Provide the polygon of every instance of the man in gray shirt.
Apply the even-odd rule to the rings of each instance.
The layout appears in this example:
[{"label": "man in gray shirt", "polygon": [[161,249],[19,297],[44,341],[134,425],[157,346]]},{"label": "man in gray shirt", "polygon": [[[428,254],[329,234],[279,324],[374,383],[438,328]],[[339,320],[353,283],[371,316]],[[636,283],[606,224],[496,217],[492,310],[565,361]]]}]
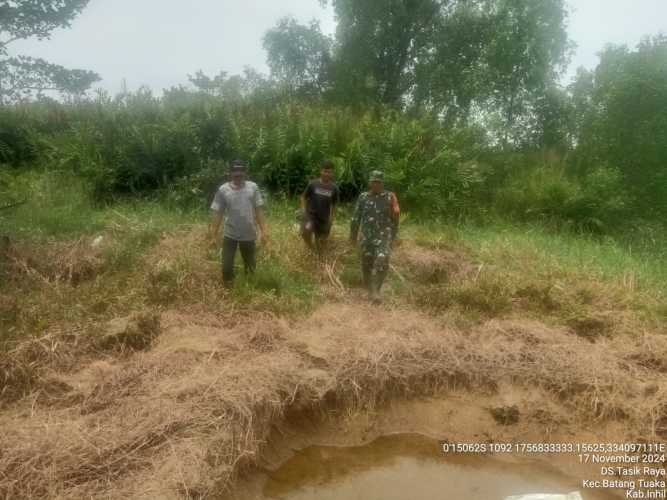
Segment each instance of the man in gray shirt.
[{"label": "man in gray shirt", "polygon": [[[246,180],[246,169],[240,161],[236,160],[232,164],[230,171],[231,181],[224,184],[217,191],[210,208],[213,212],[213,217],[210,229],[211,242],[217,249],[219,228],[224,217],[222,264],[223,283],[227,287],[232,285],[234,274],[234,262],[237,248],[239,246],[246,273],[253,273],[256,263],[255,256],[256,242],[260,244],[267,239],[267,230],[264,219],[262,208],[264,201],[257,185],[253,182]],[[259,226],[259,234],[256,227]]]}]

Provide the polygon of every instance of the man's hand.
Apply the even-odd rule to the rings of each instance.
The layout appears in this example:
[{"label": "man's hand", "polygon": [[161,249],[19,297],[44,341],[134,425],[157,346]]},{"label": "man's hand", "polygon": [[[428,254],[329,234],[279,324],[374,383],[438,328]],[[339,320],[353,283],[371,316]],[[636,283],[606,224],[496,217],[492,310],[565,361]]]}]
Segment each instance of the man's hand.
[{"label": "man's hand", "polygon": [[209,243],[212,250],[218,250],[220,245],[220,241],[218,236],[223,218],[222,213],[218,211],[213,211],[212,221],[209,227]]},{"label": "man's hand", "polygon": [[269,241],[269,236],[267,232],[263,231],[262,231],[258,234],[257,241],[257,245],[260,246],[265,246]]}]

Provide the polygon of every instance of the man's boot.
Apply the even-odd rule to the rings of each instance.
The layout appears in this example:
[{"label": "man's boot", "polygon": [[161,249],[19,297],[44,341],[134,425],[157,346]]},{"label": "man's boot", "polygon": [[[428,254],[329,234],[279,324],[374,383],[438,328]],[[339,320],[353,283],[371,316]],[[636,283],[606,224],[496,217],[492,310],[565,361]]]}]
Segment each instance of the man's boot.
[{"label": "man's boot", "polygon": [[372,302],[379,305],[382,301],[381,288],[386,277],[388,271],[384,270],[382,271],[377,271],[374,275],[372,280],[371,297]]},{"label": "man's boot", "polygon": [[362,268],[363,284],[365,289],[369,291],[369,295],[371,291],[372,275],[372,267],[367,259],[362,259]]},{"label": "man's boot", "polygon": [[370,301],[374,304],[380,304],[382,300],[381,299],[379,288],[377,284],[377,278],[375,275],[372,279],[369,293],[369,297]]}]

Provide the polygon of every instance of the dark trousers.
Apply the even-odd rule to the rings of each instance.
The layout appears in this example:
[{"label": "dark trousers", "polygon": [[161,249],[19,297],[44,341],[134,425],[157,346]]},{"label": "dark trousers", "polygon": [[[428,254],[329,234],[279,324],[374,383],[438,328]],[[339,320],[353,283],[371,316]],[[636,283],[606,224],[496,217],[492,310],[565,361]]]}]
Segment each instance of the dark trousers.
[{"label": "dark trousers", "polygon": [[225,237],[223,239],[222,264],[223,283],[228,287],[232,284],[234,276],[234,263],[237,247],[240,247],[240,251],[244,264],[246,274],[254,272],[256,266],[255,253],[255,241],[240,241]]}]

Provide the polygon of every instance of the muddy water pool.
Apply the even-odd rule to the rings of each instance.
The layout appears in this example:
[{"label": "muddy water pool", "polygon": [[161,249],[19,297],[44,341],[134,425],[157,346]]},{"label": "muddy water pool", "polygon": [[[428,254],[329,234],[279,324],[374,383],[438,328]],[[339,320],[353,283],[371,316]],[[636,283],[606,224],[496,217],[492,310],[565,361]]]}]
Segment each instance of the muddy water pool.
[{"label": "muddy water pool", "polygon": [[267,472],[262,490],[262,497],[268,500],[304,500],[308,499],[331,500],[433,500],[502,500],[511,495],[543,493],[568,493],[580,490],[583,500],[603,500],[617,498],[608,491],[590,490],[582,491],[580,478],[565,477],[541,461],[533,463],[507,456],[451,455],[445,456],[439,441],[419,435],[394,435],[383,437],[367,445],[356,447],[337,447],[313,446],[299,451],[275,471]]}]

